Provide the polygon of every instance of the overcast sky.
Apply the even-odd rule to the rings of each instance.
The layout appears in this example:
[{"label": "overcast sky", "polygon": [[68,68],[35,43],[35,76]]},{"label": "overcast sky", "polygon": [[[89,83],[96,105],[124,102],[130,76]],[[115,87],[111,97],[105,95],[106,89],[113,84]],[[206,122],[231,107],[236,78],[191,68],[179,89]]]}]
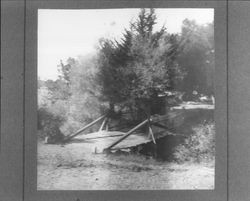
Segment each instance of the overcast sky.
[{"label": "overcast sky", "polygon": [[[76,57],[79,55],[83,55],[91,53],[95,51],[98,44],[98,40],[103,37],[119,39],[122,35],[124,28],[129,28],[129,22],[136,19],[140,10],[138,9],[90,9],[86,10],[82,9],[80,10],[38,9],[38,76],[42,79],[57,79],[57,66],[61,60],[65,61],[69,57]],[[196,20],[197,23],[202,24],[213,22],[214,14],[213,9],[156,9],[157,21],[157,25],[154,26],[156,30],[161,28],[165,23],[168,33],[177,33],[181,31],[182,21],[187,18]]]}]

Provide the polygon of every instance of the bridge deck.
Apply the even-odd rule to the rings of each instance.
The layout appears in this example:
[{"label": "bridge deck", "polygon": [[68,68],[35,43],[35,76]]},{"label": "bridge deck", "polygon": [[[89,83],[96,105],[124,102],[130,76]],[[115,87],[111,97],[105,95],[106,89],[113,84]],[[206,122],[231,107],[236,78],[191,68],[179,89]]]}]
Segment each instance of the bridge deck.
[{"label": "bridge deck", "polygon": [[[125,133],[117,131],[98,131],[100,132],[91,133],[86,135],[82,135],[76,136],[73,140],[72,138],[72,143],[79,141],[84,142],[82,143],[87,143],[91,146],[93,150],[98,150],[98,152],[101,152],[110,145],[122,137]],[[142,144],[152,141],[152,139],[147,136],[148,135],[138,133],[132,134],[124,140],[112,148],[115,149],[120,149],[133,147]],[[156,139],[167,135],[166,133],[164,134],[158,135],[157,134]]]},{"label": "bridge deck", "polygon": [[[113,143],[119,140],[126,133],[118,131],[101,131],[87,134],[79,135],[82,131],[94,124],[96,122],[106,117],[104,115],[83,128],[83,129],[68,137],[72,142],[70,143],[78,142],[76,141],[86,143],[85,146],[92,147],[90,148],[96,149],[100,152],[112,145],[112,149],[120,149],[133,147],[138,145],[147,143],[153,140],[144,134],[136,133],[130,135],[125,139],[118,144],[113,146]],[[186,102],[178,106],[172,107],[172,111],[166,115],[161,116],[153,118],[155,122],[159,122],[165,119],[169,119],[173,120],[184,114],[183,113],[183,110],[194,110],[199,109],[212,110],[214,109],[214,105],[192,102]],[[166,131],[154,135],[155,139],[163,137],[167,135],[174,135]],[[157,125],[161,127],[161,125]]]}]

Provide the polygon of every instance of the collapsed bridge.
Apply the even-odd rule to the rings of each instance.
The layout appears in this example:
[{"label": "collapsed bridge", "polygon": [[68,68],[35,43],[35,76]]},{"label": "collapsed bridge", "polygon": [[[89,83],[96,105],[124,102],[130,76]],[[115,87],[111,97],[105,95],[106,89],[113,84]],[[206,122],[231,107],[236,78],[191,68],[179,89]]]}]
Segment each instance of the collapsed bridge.
[{"label": "collapsed bridge", "polygon": [[[178,136],[183,135],[174,133],[171,128],[166,126],[163,122],[167,121],[173,121],[176,119],[180,119],[184,111],[189,110],[210,110],[210,111],[214,109],[214,105],[194,104],[183,104],[172,108],[168,114],[164,115],[157,115],[151,116],[146,119],[126,132],[114,131],[109,131],[108,127],[108,123],[110,119],[109,114],[105,114],[72,134],[64,138],[64,143],[74,142],[78,141],[79,142],[91,143],[93,146],[94,152],[98,153],[109,152],[116,150],[120,150],[129,148],[137,146],[143,144],[150,143],[157,144],[156,141],[167,136]],[[84,134],[82,133],[94,125],[99,124],[101,121],[101,126],[97,132]],[[146,135],[139,130],[144,127],[146,129],[148,134]],[[156,128],[164,130],[161,132],[153,132],[155,126]]]}]

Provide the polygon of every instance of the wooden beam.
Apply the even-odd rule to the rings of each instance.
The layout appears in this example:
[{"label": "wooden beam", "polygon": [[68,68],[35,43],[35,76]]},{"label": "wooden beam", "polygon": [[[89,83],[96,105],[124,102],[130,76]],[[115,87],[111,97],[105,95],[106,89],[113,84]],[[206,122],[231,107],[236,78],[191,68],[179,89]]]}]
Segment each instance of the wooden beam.
[{"label": "wooden beam", "polygon": [[102,131],[104,127],[107,120],[106,116],[102,123],[100,129],[99,127],[99,131]]},{"label": "wooden beam", "polygon": [[148,123],[148,119],[145,120],[136,126],[126,133],[119,139],[115,142],[105,149],[104,148],[104,152],[110,149],[116,145],[118,144],[125,139],[130,135],[136,130]]},{"label": "wooden beam", "polygon": [[71,135],[70,136],[66,136],[64,140],[64,142],[68,141],[74,137],[78,135],[82,132],[90,127],[100,121],[106,117],[106,115],[104,115],[102,116],[88,124]]},{"label": "wooden beam", "polygon": [[108,131],[109,130],[109,126],[108,122],[109,124],[109,119],[107,119],[105,126],[105,130]]},{"label": "wooden beam", "polygon": [[117,135],[103,136],[98,137],[88,138],[88,137],[84,139],[88,140],[99,139],[105,138],[109,138],[116,137],[123,136],[123,134],[115,134]]},{"label": "wooden beam", "polygon": [[155,138],[152,130],[151,126],[149,126],[149,133],[152,139],[154,144],[156,144]]}]

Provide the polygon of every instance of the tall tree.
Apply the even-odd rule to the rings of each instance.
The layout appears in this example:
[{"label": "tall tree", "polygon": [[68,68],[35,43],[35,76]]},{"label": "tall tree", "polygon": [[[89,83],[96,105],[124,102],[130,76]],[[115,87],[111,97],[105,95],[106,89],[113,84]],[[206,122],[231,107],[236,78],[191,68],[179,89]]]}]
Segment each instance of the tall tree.
[{"label": "tall tree", "polygon": [[182,88],[187,94],[191,95],[194,90],[200,93],[208,95],[213,95],[214,91],[213,89],[214,63],[214,27],[213,23],[205,25],[199,25],[194,21],[186,20],[183,21],[182,32],[182,40],[186,42],[183,50],[178,58],[178,61],[180,65],[187,74],[183,82],[183,86]]},{"label": "tall tree", "polygon": [[128,102],[133,105],[138,109],[142,107],[148,110],[146,112],[151,114],[156,112],[152,107],[152,102],[156,100],[159,95],[169,90],[174,90],[176,82],[183,77],[176,59],[178,46],[178,39],[177,35],[168,34],[164,25],[160,31],[154,31],[153,29],[157,19],[155,13],[154,9],[146,10],[147,9],[142,9],[136,21],[131,23],[130,30],[126,30],[124,37],[121,42],[106,40],[102,40],[100,51],[100,57],[99,61],[100,67],[100,80],[103,87],[103,93],[107,100],[114,104],[119,103],[124,103]]}]

